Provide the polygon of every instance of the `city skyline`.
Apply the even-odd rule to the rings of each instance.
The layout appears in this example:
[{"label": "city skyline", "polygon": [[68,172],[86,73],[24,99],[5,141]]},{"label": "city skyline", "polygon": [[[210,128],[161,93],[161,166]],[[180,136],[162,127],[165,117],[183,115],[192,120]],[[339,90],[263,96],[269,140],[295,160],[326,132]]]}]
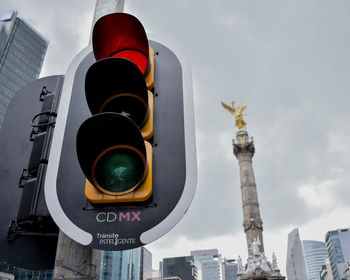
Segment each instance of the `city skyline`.
[{"label": "city skyline", "polygon": [[[152,0],[145,3],[133,0],[126,0],[125,11],[138,17],[148,32],[159,34],[169,38],[180,46],[192,65],[196,125],[198,168],[198,189],[193,203],[182,221],[164,237],[148,246],[154,257],[160,259],[172,252],[173,256],[182,256],[184,251],[212,248],[218,248],[222,255],[229,258],[247,258],[245,237],[242,227],[242,214],[238,164],[233,154],[231,141],[235,138],[234,122],[221,107],[220,102],[235,100],[240,104],[247,104],[247,130],[254,139],[256,150],[253,162],[262,220],[264,221],[264,242],[267,258],[275,251],[280,272],[284,275],[288,233],[297,226],[304,240],[315,240],[324,241],[327,231],[348,228],[346,214],[350,210],[347,204],[350,157],[350,150],[347,144],[350,138],[350,114],[348,110],[350,84],[348,77],[350,69],[350,57],[347,50],[350,44],[347,34],[350,23],[347,13],[350,7],[348,0],[335,3],[314,1],[275,2],[223,1],[214,5],[209,1],[186,1],[168,2]],[[41,76],[64,74],[72,58],[88,44],[95,0],[66,2],[10,0],[0,4],[0,11],[18,10],[19,14],[50,41]]]}]

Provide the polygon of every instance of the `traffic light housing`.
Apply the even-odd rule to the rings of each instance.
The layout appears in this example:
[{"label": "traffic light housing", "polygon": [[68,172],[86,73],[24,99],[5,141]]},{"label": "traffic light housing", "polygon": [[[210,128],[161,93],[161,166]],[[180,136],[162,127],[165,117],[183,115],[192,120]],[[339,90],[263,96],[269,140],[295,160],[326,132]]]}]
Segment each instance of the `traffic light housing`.
[{"label": "traffic light housing", "polygon": [[50,76],[33,81],[22,88],[14,95],[7,109],[0,133],[0,249],[0,260],[4,261],[17,267],[38,270],[53,269],[54,265],[58,235],[58,228],[51,217],[45,199],[44,190],[45,180],[51,147],[51,143],[55,129],[55,123],[64,77],[60,76]]},{"label": "traffic light housing", "polygon": [[[80,52],[71,64],[67,72],[57,119],[53,144],[57,148],[51,151],[51,159],[45,185],[45,193],[51,215],[62,231],[79,243],[101,250],[124,250],[142,246],[151,242],[165,234],[180,220],[187,210],[191,202],[195,191],[197,179],[191,78],[189,68],[184,58],[178,50],[172,49],[156,40],[144,40],[144,29],[135,17],[125,14],[112,14],[102,18],[96,23],[93,35],[93,48],[89,47]],[[122,49],[99,48],[94,39],[99,42],[111,42]],[[115,183],[125,176],[130,183],[121,186]],[[148,50],[147,67],[145,61],[137,66],[139,57],[147,57],[146,50]],[[97,36],[96,30],[105,34]],[[153,126],[153,130],[147,128],[148,124]],[[135,50],[141,54],[135,56]],[[141,41],[143,47],[138,46]]]},{"label": "traffic light housing", "polygon": [[[136,18],[127,14],[118,13],[105,16],[99,19],[93,29],[93,52],[97,61],[87,71],[85,81],[85,90],[86,100],[92,116],[83,123],[78,131],[76,144],[79,163],[87,179],[85,185],[85,194],[90,203],[105,203],[138,202],[148,200],[152,193],[152,147],[150,143],[143,140],[150,140],[153,135],[153,93],[148,90],[145,80],[149,72],[154,74],[154,64],[150,63],[148,40],[142,25]],[[118,26],[118,32],[114,26]]]}]

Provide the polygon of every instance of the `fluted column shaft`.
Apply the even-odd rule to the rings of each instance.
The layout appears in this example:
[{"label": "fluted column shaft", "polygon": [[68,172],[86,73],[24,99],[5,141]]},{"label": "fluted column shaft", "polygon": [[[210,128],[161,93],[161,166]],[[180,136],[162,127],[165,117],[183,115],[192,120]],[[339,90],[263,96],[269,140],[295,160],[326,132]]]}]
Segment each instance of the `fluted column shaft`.
[{"label": "fluted column shaft", "polygon": [[255,150],[253,141],[249,140],[247,131],[241,130],[237,132],[236,141],[233,141],[233,151],[239,162],[240,170],[243,215],[244,217],[243,225],[247,240],[248,250],[248,255],[250,255],[249,249],[254,239],[255,238],[259,237],[260,243],[260,251],[264,253],[263,239],[262,230],[263,232],[262,221],[260,215],[255,179],[252,164],[252,160]]}]

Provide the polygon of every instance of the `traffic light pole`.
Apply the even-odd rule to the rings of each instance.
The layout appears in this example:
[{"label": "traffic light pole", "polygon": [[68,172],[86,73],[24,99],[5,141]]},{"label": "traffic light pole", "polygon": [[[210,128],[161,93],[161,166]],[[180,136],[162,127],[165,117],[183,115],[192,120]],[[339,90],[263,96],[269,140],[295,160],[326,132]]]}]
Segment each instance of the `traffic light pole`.
[{"label": "traffic light pole", "polygon": [[[54,274],[53,279],[77,279],[82,280],[84,279],[95,280],[99,279],[99,272],[101,260],[101,253],[99,250],[95,250],[80,244],[70,238],[61,231],[60,229],[56,253]],[[62,90],[64,97],[61,101],[59,111],[60,116],[64,115],[64,102],[67,101],[67,92],[71,92],[72,80],[72,76],[74,76],[78,62],[74,61],[84,56],[90,51],[86,48],[80,53],[76,57],[72,62],[67,71],[65,77],[65,82]],[[48,206],[58,211],[58,201],[47,201]],[[57,130],[54,136],[54,142],[60,137],[61,129],[60,125],[56,125]],[[63,220],[57,225],[62,229],[62,225],[71,226],[67,220]],[[52,184],[52,182],[45,182],[45,188],[49,189],[45,192],[50,192],[49,188]],[[64,217],[64,213],[59,212],[59,217]],[[53,170],[48,170],[47,175],[51,172],[56,168],[51,169]],[[81,235],[82,231],[78,231],[77,234]],[[52,145],[55,147],[57,146],[56,142]],[[50,160],[52,165],[54,160]]]},{"label": "traffic light pole", "polygon": [[94,280],[100,279],[100,273],[101,251],[92,249],[84,246],[74,241],[67,236],[61,231],[60,231],[56,255],[55,266],[55,270],[53,279],[88,279]]},{"label": "traffic light pole", "polygon": [[[100,279],[100,275],[101,251],[89,248],[78,243],[71,239],[60,230],[56,255],[54,275],[53,279],[89,279],[94,280]],[[96,0],[96,4],[91,31],[97,20],[103,16],[112,13],[119,12],[123,12],[125,0]],[[91,44],[91,35],[90,40],[89,44]]]}]

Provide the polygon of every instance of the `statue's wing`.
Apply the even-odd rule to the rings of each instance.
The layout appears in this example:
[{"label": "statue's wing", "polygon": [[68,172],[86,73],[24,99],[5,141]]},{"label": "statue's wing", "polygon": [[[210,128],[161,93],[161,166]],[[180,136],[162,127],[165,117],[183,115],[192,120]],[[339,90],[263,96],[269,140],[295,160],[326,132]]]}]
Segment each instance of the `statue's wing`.
[{"label": "statue's wing", "polygon": [[246,106],[242,106],[241,108],[241,112],[242,112],[248,107]]},{"label": "statue's wing", "polygon": [[236,110],[223,102],[221,102],[222,106],[231,113],[234,114]]}]

